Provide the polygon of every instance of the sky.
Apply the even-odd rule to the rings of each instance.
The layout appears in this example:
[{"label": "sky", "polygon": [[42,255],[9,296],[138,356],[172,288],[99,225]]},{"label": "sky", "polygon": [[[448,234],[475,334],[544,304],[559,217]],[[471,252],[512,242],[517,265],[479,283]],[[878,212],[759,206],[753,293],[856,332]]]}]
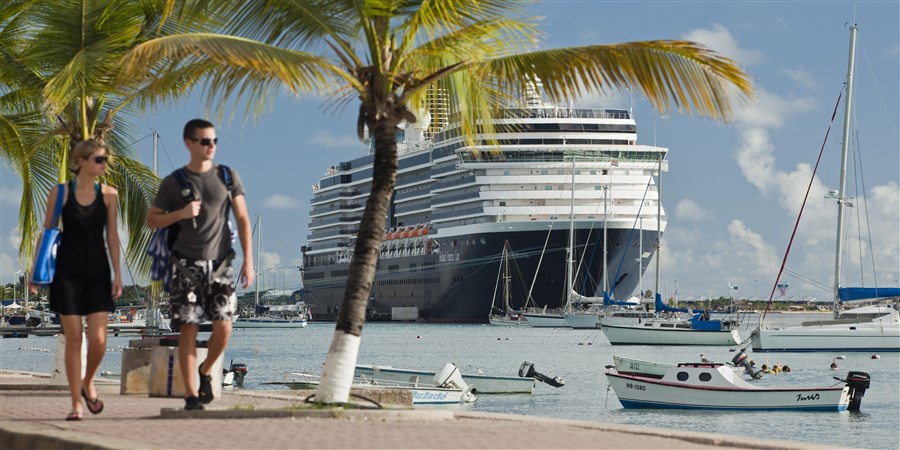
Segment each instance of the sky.
[{"label": "sky", "polygon": [[[843,285],[897,286],[900,278],[900,9],[900,1],[866,2],[624,2],[587,0],[534,3],[532,13],[541,17],[545,48],[663,39],[685,39],[698,42],[734,60],[752,76],[757,93],[755,100],[736,108],[733,122],[726,124],[676,113],[661,117],[642,96],[625,93],[582,99],[576,107],[633,107],[638,127],[638,143],[668,147],[670,169],[663,181],[663,204],[670,216],[661,251],[662,292],[682,298],[731,295],[769,298],[827,129],[833,126],[781,280],[789,284],[787,295],[831,299],[835,254],[836,203],[824,197],[829,189],[837,189],[843,106],[833,124],[829,120],[846,78],[850,23],[859,24],[855,77],[851,164],[848,174],[848,195],[855,207],[847,209]],[[299,287],[300,246],[306,243],[311,187],[330,165],[364,155],[366,150],[355,138],[355,108],[334,111],[323,98],[312,94],[296,98],[283,91],[273,94],[268,112],[255,119],[243,117],[243,109],[234,110],[234,118],[217,124],[219,146],[216,161],[238,170],[245,185],[250,215],[261,218],[260,288],[293,289]],[[165,175],[188,161],[180,134],[185,121],[205,114],[199,96],[192,96],[176,104],[134,118],[141,137],[160,132],[159,169]],[[22,183],[7,166],[0,169],[0,283],[11,282],[23,267],[18,260],[19,233],[16,228]],[[151,138],[135,145],[138,157],[149,165],[152,159]],[[644,275],[644,289],[652,289],[655,261]],[[132,283],[126,270],[123,282]]]}]

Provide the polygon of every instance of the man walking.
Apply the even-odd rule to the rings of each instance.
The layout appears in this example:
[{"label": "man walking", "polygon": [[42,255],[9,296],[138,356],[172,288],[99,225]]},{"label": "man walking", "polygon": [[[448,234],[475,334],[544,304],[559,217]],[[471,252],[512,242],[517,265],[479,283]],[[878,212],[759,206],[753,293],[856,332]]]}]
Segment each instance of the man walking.
[{"label": "man walking", "polygon": [[[249,287],[254,279],[250,223],[243,186],[237,173],[224,166],[213,164],[218,142],[213,124],[203,119],[194,119],[185,124],[183,136],[190,158],[189,163],[163,179],[156,197],[148,212],[147,224],[151,229],[173,226],[169,230],[172,251],[172,278],[170,284],[172,325],[180,326],[178,357],[186,392],[185,409],[198,410],[213,400],[210,371],[214,363],[223,353],[231,334],[232,318],[237,306],[235,272],[231,264],[234,254],[232,246],[233,230],[228,218],[229,210],[233,210],[244,259],[240,274],[243,289]],[[200,324],[207,320],[212,321],[213,330],[209,340],[206,360],[197,365],[196,340]],[[199,370],[199,387],[195,381],[194,370]]]}]

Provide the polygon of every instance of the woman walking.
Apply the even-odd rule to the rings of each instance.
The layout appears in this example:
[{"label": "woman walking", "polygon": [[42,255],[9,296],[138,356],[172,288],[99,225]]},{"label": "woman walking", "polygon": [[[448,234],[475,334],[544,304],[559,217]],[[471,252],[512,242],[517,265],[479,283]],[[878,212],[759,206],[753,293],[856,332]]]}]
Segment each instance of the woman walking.
[{"label": "woman walking", "polygon": [[[62,195],[64,200],[61,218],[64,227],[57,250],[56,270],[50,288],[50,308],[61,316],[62,329],[65,336],[65,366],[71,399],[71,411],[65,418],[74,422],[83,418],[82,397],[90,413],[99,414],[104,406],[95,389],[94,380],[106,350],[108,314],[115,310],[114,300],[122,295],[122,285],[120,271],[120,245],[117,227],[117,213],[118,197],[116,188],[98,183],[98,178],[105,174],[109,161],[109,153],[104,144],[93,139],[78,143],[72,153],[72,162],[69,168],[77,176],[67,184],[59,188],[55,187],[48,194],[45,228],[58,226],[53,222],[53,209],[58,195]],[[84,379],[81,378],[82,316],[87,316],[88,351]],[[31,293],[37,293],[37,286],[30,283]],[[110,259],[112,263],[113,275],[111,280]]]}]

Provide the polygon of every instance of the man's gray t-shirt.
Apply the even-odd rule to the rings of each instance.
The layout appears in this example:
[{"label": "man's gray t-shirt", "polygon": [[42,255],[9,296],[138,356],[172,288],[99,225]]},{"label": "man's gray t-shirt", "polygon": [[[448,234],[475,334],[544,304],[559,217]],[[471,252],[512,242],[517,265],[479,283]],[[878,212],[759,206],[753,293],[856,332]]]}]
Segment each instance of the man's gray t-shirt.
[{"label": "man's gray t-shirt", "polygon": [[[183,172],[193,191],[194,198],[201,201],[200,214],[196,218],[196,229],[191,219],[179,220],[180,231],[173,246],[173,251],[183,257],[196,260],[216,260],[224,258],[231,248],[231,231],[229,227],[227,214],[229,205],[228,188],[219,173],[219,165],[214,165],[212,169],[202,173],[195,173],[185,167]],[[169,175],[162,181],[153,206],[167,212],[171,212],[183,208],[187,203],[182,193],[182,185],[173,173]],[[233,185],[232,196],[244,195],[243,185],[237,172],[229,168]]]}]

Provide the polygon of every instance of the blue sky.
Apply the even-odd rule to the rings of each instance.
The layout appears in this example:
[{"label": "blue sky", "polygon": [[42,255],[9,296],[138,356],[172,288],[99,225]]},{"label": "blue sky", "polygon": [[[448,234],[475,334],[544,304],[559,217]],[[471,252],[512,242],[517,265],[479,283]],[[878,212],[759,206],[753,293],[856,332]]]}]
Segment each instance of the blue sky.
[{"label": "blue sky", "polygon": [[[578,106],[634,107],[641,143],[669,147],[670,171],[664,180],[664,204],[671,218],[663,240],[662,265],[663,291],[683,297],[729,294],[729,285],[737,285],[740,296],[769,296],[832,111],[846,74],[850,22],[859,24],[854,105],[854,141],[859,141],[862,177],[848,177],[848,188],[856,207],[849,210],[844,283],[874,285],[873,271],[880,286],[895,285],[900,277],[900,118],[900,2],[635,2],[555,1],[534,4],[534,15],[544,16],[545,48],[659,39],[694,39],[735,60],[752,75],[759,94],[755,102],[738,109],[733,123],[725,125],[701,118],[673,114],[661,118],[643,98],[625,93],[581,100]],[[268,113],[256,119],[243,119],[243,109],[236,111],[235,119],[217,125],[220,144],[217,159],[242,173],[251,215],[262,215],[261,287],[299,287],[298,272],[283,267],[298,266],[307,231],[310,188],[331,164],[364,155],[364,147],[356,141],[354,107],[339,111],[325,110],[322,98],[310,95],[298,99],[283,93],[273,96]],[[836,208],[833,201],[823,198],[827,189],[837,189],[841,122],[837,118],[788,263],[788,294],[829,298],[833,270]],[[171,107],[147,113],[134,121],[143,134],[157,129],[161,135],[159,168],[165,174],[188,159],[179,135],[185,120],[204,115],[198,98],[191,98]],[[15,229],[21,188],[19,179],[6,167],[0,169],[0,282],[9,282],[22,267],[17,260],[18,234]],[[150,164],[152,149],[149,138],[137,145],[140,158]],[[644,288],[652,288],[653,269],[645,273]],[[864,240],[855,239],[861,227]],[[827,287],[803,281],[808,278]]]}]

